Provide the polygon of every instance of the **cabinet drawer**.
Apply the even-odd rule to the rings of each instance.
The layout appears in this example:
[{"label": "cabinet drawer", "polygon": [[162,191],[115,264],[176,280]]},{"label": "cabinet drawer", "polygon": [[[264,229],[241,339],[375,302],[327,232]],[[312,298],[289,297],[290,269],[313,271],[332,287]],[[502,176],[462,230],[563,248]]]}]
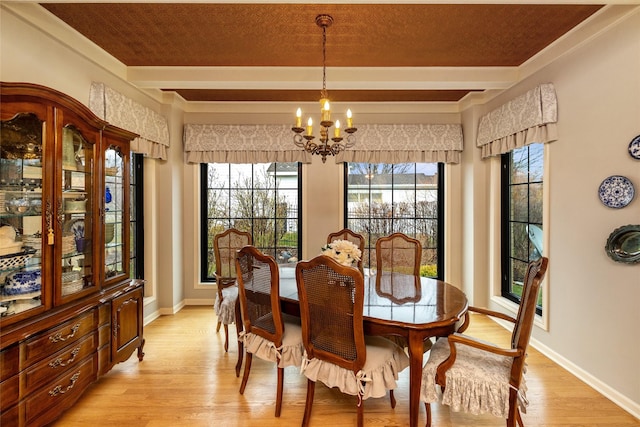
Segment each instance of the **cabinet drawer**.
[{"label": "cabinet drawer", "polygon": [[59,326],[48,330],[29,340],[24,343],[24,350],[23,359],[25,363],[22,366],[26,367],[39,360],[47,356],[60,350],[70,344],[78,340],[88,333],[94,330],[96,326],[96,321],[95,310],[90,311],[62,324]]},{"label": "cabinet drawer", "polygon": [[17,374],[19,371],[19,344],[15,344],[9,347],[8,347],[0,352],[0,382],[5,380],[13,375]]},{"label": "cabinet drawer", "polygon": [[[19,379],[19,375],[15,375],[1,382],[0,383],[0,404],[1,408],[0,412],[4,413],[7,408],[13,405],[18,402],[19,398],[19,386],[20,382]],[[0,424],[1,425],[4,427],[4,424]]]},{"label": "cabinet drawer", "polygon": [[5,427],[18,427],[20,424],[20,405],[16,405],[8,409],[4,409],[0,413],[0,426]]},{"label": "cabinet drawer", "polygon": [[26,425],[31,427],[45,425],[62,414],[67,409],[79,398],[84,391],[96,378],[97,353],[93,353],[93,355],[85,359],[75,368],[69,371],[64,375],[41,387],[41,391],[33,394],[27,399],[25,403]]},{"label": "cabinet drawer", "polygon": [[81,361],[96,350],[96,333],[88,335],[84,338],[64,348],[64,349],[34,365],[25,371],[24,393],[28,394],[44,383],[62,374],[66,371],[75,369]]}]

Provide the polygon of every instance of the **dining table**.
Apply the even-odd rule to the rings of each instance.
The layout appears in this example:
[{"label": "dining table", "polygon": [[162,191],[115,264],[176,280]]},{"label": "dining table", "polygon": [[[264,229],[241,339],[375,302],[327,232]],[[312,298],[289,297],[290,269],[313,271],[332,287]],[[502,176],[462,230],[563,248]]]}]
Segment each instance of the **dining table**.
[{"label": "dining table", "polygon": [[[462,319],[468,308],[468,302],[465,294],[458,288],[441,280],[404,274],[384,272],[377,272],[365,269],[364,276],[364,306],[363,310],[364,332],[368,335],[405,337],[410,361],[409,369],[410,385],[409,401],[411,427],[417,427],[420,410],[420,392],[422,375],[424,348],[424,341],[428,339],[447,336],[455,331],[456,323]],[[300,315],[297,285],[295,277],[295,264],[279,264],[279,290],[282,312],[296,316]],[[236,373],[239,374],[242,360],[243,345],[239,342],[239,352]],[[238,303],[236,309],[236,318],[240,318]],[[237,328],[242,328],[241,321]]]}]

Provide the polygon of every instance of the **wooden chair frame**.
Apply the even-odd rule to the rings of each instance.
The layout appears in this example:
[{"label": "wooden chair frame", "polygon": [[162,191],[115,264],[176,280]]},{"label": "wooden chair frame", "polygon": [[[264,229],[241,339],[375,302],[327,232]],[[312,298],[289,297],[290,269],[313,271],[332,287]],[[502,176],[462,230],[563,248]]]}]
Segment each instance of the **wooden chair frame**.
[{"label": "wooden chair frame", "polygon": [[[524,373],[526,353],[533,327],[538,294],[548,266],[548,260],[545,256],[537,260],[529,263],[525,277],[520,307],[515,318],[502,313],[483,308],[470,307],[465,315],[465,320],[457,332],[448,337],[450,355],[438,367],[436,373],[436,383],[444,389],[446,385],[446,371],[454,365],[457,356],[456,345],[466,345],[495,354],[514,358],[510,373],[509,413],[506,422],[506,427],[524,426],[518,404],[518,391],[521,385]],[[514,324],[511,339],[511,347],[507,349],[481,342],[471,337],[460,334],[467,329],[469,322],[469,312],[474,312],[508,321]],[[430,404],[426,402],[427,420],[427,427],[431,426],[431,417]]]},{"label": "wooden chair frame", "polygon": [[[279,273],[278,266],[274,258],[263,253],[253,246],[245,246],[238,251],[236,259],[236,273],[239,291],[239,300],[242,316],[242,321],[245,333],[250,333],[258,335],[274,343],[275,348],[281,348],[284,331],[284,323],[281,310],[279,296]],[[249,298],[244,279],[251,276],[255,261],[268,266],[270,270],[270,291],[268,297],[268,305],[264,295],[252,291]],[[270,305],[271,323],[268,327],[273,327],[273,331],[269,331],[266,327],[253,323],[254,314],[249,313],[248,304],[249,299],[264,306]],[[284,368],[277,367],[277,391],[275,416],[279,417],[281,413],[284,376]],[[247,352],[243,377],[240,388],[240,394],[244,394],[252,363],[252,353]]]},{"label": "wooden chair frame", "polygon": [[[364,292],[364,279],[361,271],[342,265],[329,257],[320,255],[309,261],[299,262],[296,267],[296,277],[300,307],[303,343],[309,359],[317,358],[352,371],[356,374],[363,368],[366,360],[366,347],[363,322]],[[353,340],[356,351],[355,357],[349,358],[342,357],[335,353],[325,350],[314,345],[312,330],[314,321],[311,319],[310,300],[305,279],[304,271],[314,269],[319,266],[326,266],[329,271],[336,273],[338,277],[343,277],[353,284],[353,303],[351,317],[351,321],[353,325]],[[302,423],[303,427],[309,425],[315,389],[315,381],[307,380],[307,393],[304,416]],[[357,425],[361,427],[363,423],[363,403],[360,396],[358,396],[357,415]],[[396,402],[392,390],[390,390],[391,406],[395,407]],[[325,306],[333,305],[334,299],[326,301]]]}]

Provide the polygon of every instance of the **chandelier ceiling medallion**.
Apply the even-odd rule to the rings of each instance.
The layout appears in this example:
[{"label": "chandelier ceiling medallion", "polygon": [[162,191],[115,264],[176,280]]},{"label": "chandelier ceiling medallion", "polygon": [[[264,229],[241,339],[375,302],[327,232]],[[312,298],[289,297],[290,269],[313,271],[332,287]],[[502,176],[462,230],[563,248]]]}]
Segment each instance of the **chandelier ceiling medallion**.
[{"label": "chandelier ceiling medallion", "polygon": [[[334,126],[334,122],[331,119],[330,105],[326,88],[326,29],[333,23],[333,19],[330,15],[323,14],[316,16],[316,24],[322,28],[323,38],[322,44],[323,60],[323,79],[320,100],[321,114],[319,144],[314,143],[315,136],[313,134],[313,122],[311,117],[308,118],[306,129],[302,127],[302,110],[298,108],[296,114],[296,125],[291,129],[295,133],[293,138],[295,145],[302,148],[313,155],[316,154],[322,156],[322,162],[325,163],[328,155],[333,156],[346,149],[352,147],[355,143],[355,138],[354,133],[358,130],[353,127],[352,114],[350,109],[347,110],[346,128],[343,129],[346,134],[346,138],[341,137],[341,125],[339,120],[336,120],[333,135],[330,143],[329,138],[330,128]],[[342,144],[343,139],[346,141]]]}]

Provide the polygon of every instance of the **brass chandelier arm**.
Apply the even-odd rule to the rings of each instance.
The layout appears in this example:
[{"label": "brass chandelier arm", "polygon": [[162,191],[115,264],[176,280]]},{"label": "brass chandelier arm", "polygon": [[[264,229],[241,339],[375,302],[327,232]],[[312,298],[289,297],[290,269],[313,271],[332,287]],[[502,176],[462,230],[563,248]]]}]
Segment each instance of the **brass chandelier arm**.
[{"label": "brass chandelier arm", "polygon": [[347,134],[347,138],[338,137],[330,138],[333,143],[329,143],[329,139],[325,137],[320,139],[319,145],[312,141],[316,138],[311,135],[302,135],[304,128],[291,128],[294,132],[293,140],[295,145],[303,149],[313,155],[320,155],[324,164],[327,156],[335,156],[340,152],[353,146],[356,142],[355,131],[358,129],[350,128],[346,130]]}]

